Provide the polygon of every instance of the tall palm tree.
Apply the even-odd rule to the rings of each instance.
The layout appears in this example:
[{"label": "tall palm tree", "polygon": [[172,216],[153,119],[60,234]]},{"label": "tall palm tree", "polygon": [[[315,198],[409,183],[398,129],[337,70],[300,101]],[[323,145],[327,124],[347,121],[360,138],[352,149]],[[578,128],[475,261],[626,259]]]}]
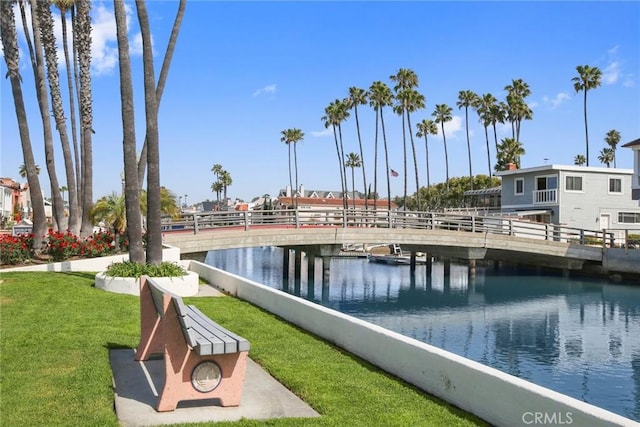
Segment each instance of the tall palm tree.
[{"label": "tall palm tree", "polygon": [[505,123],[506,117],[506,104],[503,102],[497,103],[490,106],[489,113],[489,117],[492,125],[494,136],[494,140],[496,152],[497,157],[498,144],[497,133],[497,125],[498,123],[502,124]]},{"label": "tall palm tree", "polygon": [[146,131],[147,145],[147,161],[148,165],[147,182],[147,241],[146,260],[147,264],[158,264],[162,262],[161,206],[160,199],[160,170],[158,116],[158,105],[156,93],[154,68],[150,26],[145,1],[141,0],[136,0],[137,15],[143,44],[143,57]]},{"label": "tall palm tree", "polygon": [[290,185],[292,186],[291,175],[291,150],[290,148],[293,144],[294,152],[295,182],[295,189],[293,186],[292,189],[292,195],[295,195],[294,203],[294,207],[297,208],[297,200],[298,178],[297,153],[297,143],[304,139],[304,134],[301,129],[295,128],[291,128],[285,130],[281,132],[283,136],[282,135],[281,141],[286,143],[289,148],[289,171]]},{"label": "tall palm tree", "polygon": [[[24,173],[28,181],[32,204],[33,214],[33,231],[36,236],[43,236],[46,231],[46,218],[41,187],[38,177],[39,169],[35,163],[30,137],[28,122],[21,85],[21,77],[19,71],[19,53],[15,17],[12,3],[7,1],[0,1],[0,35],[4,50],[3,54],[7,67],[7,77],[9,77],[19,131],[24,163]],[[42,239],[34,239],[33,248],[37,253],[42,249]]]},{"label": "tall palm tree", "polygon": [[586,159],[584,155],[580,154],[579,154],[575,156],[574,160],[574,164],[578,166],[582,166],[586,163]]},{"label": "tall palm tree", "polygon": [[393,101],[393,94],[387,85],[380,81],[376,81],[369,87],[369,102],[370,106],[374,108],[376,115],[375,153],[374,184],[374,205],[377,209],[377,164],[378,116],[380,120],[383,138],[385,157],[387,188],[388,211],[391,211],[390,176],[389,177],[390,171],[388,155],[388,151],[383,113],[384,107],[392,105]]},{"label": "tall palm tree", "polygon": [[485,133],[488,167],[488,176],[492,176],[491,160],[491,156],[489,144],[488,127],[492,124],[493,116],[491,112],[492,107],[496,104],[497,100],[492,94],[488,93],[489,94],[484,94],[478,98],[478,102],[475,107],[477,113],[480,121],[483,125]]},{"label": "tall palm tree", "polygon": [[[62,32],[62,43],[65,60],[67,80],[67,86],[69,102],[69,117],[71,124],[71,131],[73,146],[75,168],[76,184],[76,198],[79,204],[81,170],[80,169],[81,161],[78,146],[78,140],[77,121],[75,105],[75,101],[73,83],[73,73],[69,53],[69,47],[66,16],[67,11],[73,11],[75,0],[53,0],[52,4],[56,6],[60,11]],[[82,212],[78,212],[80,216]]]},{"label": "tall palm tree", "polygon": [[[361,165],[362,163],[362,175],[365,192],[367,188],[367,183],[365,165],[364,155],[360,130],[358,112],[358,105],[367,105],[368,92],[363,89],[355,87],[349,87],[349,95],[345,100],[348,110],[353,109],[356,122],[357,133],[359,146]],[[368,197],[365,196],[365,210],[368,210]]]},{"label": "tall palm tree", "polygon": [[411,141],[414,164],[416,184],[416,191],[418,210],[420,210],[421,206],[419,187],[419,177],[417,165],[417,158],[412,130],[410,126],[410,113],[420,108],[424,108],[425,102],[424,96],[418,93],[415,89],[418,85],[418,76],[413,70],[400,68],[395,75],[391,75],[390,79],[397,83],[394,87],[396,103],[392,110],[397,114],[401,115],[402,119],[403,149],[404,171],[404,184],[403,205],[406,209],[407,203],[408,181],[407,152],[406,145],[406,134],[405,119],[409,129],[409,133]]},{"label": "tall palm tree", "polygon": [[82,213],[81,236],[89,236],[93,231],[93,222],[91,218],[91,212],[93,201],[93,163],[92,159],[93,109],[91,82],[91,20],[90,16],[91,0],[77,0],[75,6],[77,11],[75,20],[74,35],[78,55],[79,73],[79,99],[81,131],[81,156],[82,162],[81,169],[82,195],[81,199],[82,207]]},{"label": "tall palm tree", "polygon": [[435,119],[435,123],[440,123],[442,132],[445,151],[446,182],[447,190],[449,187],[449,176],[448,153],[446,141],[446,135],[444,129],[444,124],[452,120],[452,108],[446,104],[436,104],[435,109],[432,115]]},{"label": "tall palm tree", "polygon": [[519,170],[520,167],[520,156],[524,155],[525,151],[521,142],[513,138],[504,138],[499,145],[498,156],[498,161],[496,165],[496,170],[504,170],[509,163],[514,163]]},{"label": "tall palm tree", "polygon": [[614,150],[610,147],[604,147],[600,152],[598,159],[601,163],[606,164],[607,168],[609,168],[615,157],[614,152]]},{"label": "tall palm tree", "polygon": [[[165,54],[156,89],[156,93],[158,108],[159,108],[166,82],[176,44],[184,14],[186,6],[186,0],[180,0],[178,8]],[[147,163],[147,137],[145,137],[138,166],[138,174],[139,186],[142,187]]]},{"label": "tall palm tree", "polygon": [[589,166],[589,141],[588,136],[587,113],[587,94],[589,90],[597,88],[601,85],[602,73],[598,67],[591,67],[588,65],[580,65],[575,68],[579,75],[571,79],[573,80],[576,93],[583,91],[584,93],[584,112],[585,132],[586,154],[586,165]]},{"label": "tall palm tree", "polygon": [[620,141],[621,137],[620,133],[617,130],[613,129],[609,131],[608,131],[605,138],[605,141],[609,146],[612,150],[613,154],[613,160],[614,168],[617,167],[616,164],[616,157],[615,152],[617,145]]},{"label": "tall palm tree", "polygon": [[417,124],[417,130],[416,136],[419,138],[424,136],[425,142],[426,164],[426,168],[427,190],[430,186],[429,161],[428,139],[428,135],[437,135],[438,129],[436,123],[428,119],[424,119]]},{"label": "tall palm tree", "polygon": [[344,163],[344,154],[341,129],[341,123],[349,117],[349,113],[345,103],[337,99],[325,107],[325,115],[321,119],[327,129],[330,125],[332,127],[335,141],[339,164],[343,201],[343,207],[347,210],[347,201],[346,194],[347,190],[346,171],[346,167]]},{"label": "tall palm tree", "polygon": [[[60,187],[56,173],[53,139],[53,134],[49,117],[50,111],[49,102],[47,98],[46,78],[45,75],[42,40],[40,36],[41,32],[38,8],[36,0],[30,0],[31,12],[31,27],[33,31],[33,48],[30,52],[32,60],[32,67],[36,88],[36,92],[43,131],[43,135],[45,151],[46,168],[49,176],[53,213],[56,227],[60,230],[66,230],[68,222],[64,214],[64,206],[59,189]],[[25,37],[29,38],[29,29],[25,26],[24,31]],[[19,3],[22,13],[24,13],[24,4]],[[23,26],[26,20],[23,19]]]},{"label": "tall palm tree", "polygon": [[514,79],[511,84],[504,87],[507,92],[507,115],[512,127],[512,138],[520,141],[520,130],[522,120],[531,120],[533,116],[533,112],[526,103],[525,100],[531,93],[531,91],[528,84],[521,79]]},{"label": "tall palm tree", "polygon": [[351,168],[352,182],[352,200],[353,198],[352,206],[355,210],[355,202],[356,198],[355,191],[355,171],[354,173],[355,168],[359,168],[362,167],[362,162],[359,155],[357,153],[351,152],[346,157],[346,161],[345,166]]},{"label": "tall palm tree", "polygon": [[91,214],[92,220],[96,223],[102,221],[110,226],[110,228],[117,234],[123,234],[127,228],[126,201],[124,195],[114,192],[109,195],[102,197],[97,201],[93,207]]},{"label": "tall palm tree", "polygon": [[124,199],[126,206],[127,233],[129,244],[129,261],[141,264],[145,263],[145,255],[141,236],[143,236],[141,203],[140,198],[140,186],[137,173],[137,158],[134,105],[133,98],[133,86],[127,29],[126,12],[124,0],[114,0],[114,13],[116,26],[119,61],[121,111],[123,127],[123,150],[124,172]]},{"label": "tall palm tree", "polygon": [[470,90],[463,90],[459,92],[458,97],[457,105],[459,109],[464,108],[465,112],[465,121],[466,135],[468,150],[469,175],[470,181],[471,189],[473,189],[473,181],[472,166],[471,153],[469,133],[468,118],[468,111],[469,107],[476,108],[479,102],[479,98],[477,94]]},{"label": "tall palm tree", "polygon": [[[40,1],[36,11],[40,27],[40,37],[42,45],[44,49],[51,103],[56,126],[60,139],[65,167],[67,184],[69,188],[69,211],[68,228],[73,234],[78,234],[80,230],[80,215],[77,197],[76,182],[74,164],[67,129],[66,120],[63,103],[58,70],[58,63],[56,41],[53,28],[53,19],[50,4],[47,2]],[[64,204],[64,198],[62,200]]]}]

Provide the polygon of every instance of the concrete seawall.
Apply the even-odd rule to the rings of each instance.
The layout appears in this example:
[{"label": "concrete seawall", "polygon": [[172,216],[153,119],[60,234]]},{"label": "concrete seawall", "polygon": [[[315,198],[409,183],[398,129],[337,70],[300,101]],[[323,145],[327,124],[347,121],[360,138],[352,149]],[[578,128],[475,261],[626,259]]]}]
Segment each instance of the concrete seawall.
[{"label": "concrete seawall", "polygon": [[556,392],[424,343],[255,282],[193,260],[189,268],[220,289],[262,308],[362,358],[417,387],[483,419],[496,426],[564,425],[587,426],[640,426],[640,424],[611,412]]}]

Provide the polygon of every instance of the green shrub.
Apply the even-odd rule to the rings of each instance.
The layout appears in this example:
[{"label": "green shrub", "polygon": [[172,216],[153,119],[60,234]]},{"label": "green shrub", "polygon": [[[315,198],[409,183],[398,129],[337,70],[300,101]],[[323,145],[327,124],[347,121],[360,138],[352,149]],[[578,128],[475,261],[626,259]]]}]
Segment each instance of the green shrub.
[{"label": "green shrub", "polygon": [[175,262],[165,262],[155,265],[148,265],[127,261],[110,264],[105,272],[106,276],[117,277],[135,277],[136,279],[143,275],[146,275],[152,277],[179,277],[187,274],[186,270]]}]

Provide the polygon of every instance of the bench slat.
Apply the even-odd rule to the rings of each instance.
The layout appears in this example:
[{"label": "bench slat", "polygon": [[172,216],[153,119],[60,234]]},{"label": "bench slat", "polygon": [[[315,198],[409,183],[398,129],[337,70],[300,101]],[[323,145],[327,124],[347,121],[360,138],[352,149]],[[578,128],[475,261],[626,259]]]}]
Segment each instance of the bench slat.
[{"label": "bench slat", "polygon": [[212,320],[198,309],[196,306],[190,305],[188,307],[194,315],[198,315],[203,321],[211,323],[214,327],[218,329],[226,335],[236,341],[238,345],[237,351],[248,351],[250,347],[248,340],[230,331]]},{"label": "bench slat", "polygon": [[215,342],[221,341],[224,346],[223,353],[234,353],[238,351],[238,341],[224,328],[211,320],[193,306],[188,306],[187,308],[191,322],[191,326],[204,337]]}]

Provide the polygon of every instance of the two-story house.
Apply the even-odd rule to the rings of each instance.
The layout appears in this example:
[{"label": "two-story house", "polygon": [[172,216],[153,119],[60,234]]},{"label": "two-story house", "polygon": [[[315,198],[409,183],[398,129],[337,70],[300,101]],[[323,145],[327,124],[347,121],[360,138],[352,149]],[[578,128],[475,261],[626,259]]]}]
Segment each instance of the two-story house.
[{"label": "two-story house", "polygon": [[632,182],[632,200],[640,200],[640,138],[637,139],[621,146],[624,147],[631,148],[633,151],[633,158],[634,170]]},{"label": "two-story house", "polygon": [[531,168],[506,170],[496,173],[502,178],[501,209],[503,214],[525,212],[534,220],[590,230],[629,230],[633,232],[640,231],[640,209],[631,196],[634,172],[629,169],[559,165],[545,165]]}]

